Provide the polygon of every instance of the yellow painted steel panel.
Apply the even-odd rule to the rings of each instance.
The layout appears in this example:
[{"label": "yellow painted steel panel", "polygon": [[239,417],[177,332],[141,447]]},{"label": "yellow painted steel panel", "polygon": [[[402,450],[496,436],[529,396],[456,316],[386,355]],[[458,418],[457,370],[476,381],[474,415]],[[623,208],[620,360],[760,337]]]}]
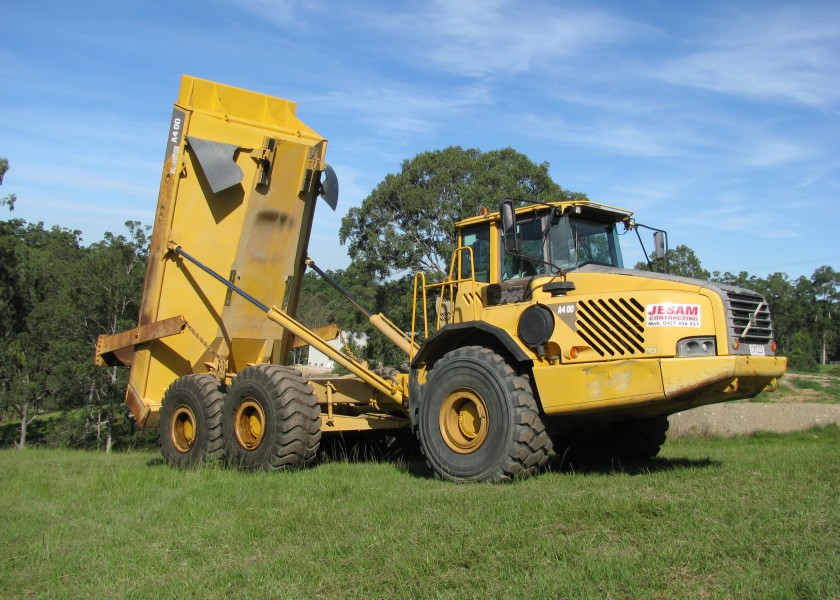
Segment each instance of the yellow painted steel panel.
[{"label": "yellow painted steel panel", "polygon": [[[203,80],[184,76],[170,126],[140,317],[141,325],[184,314],[189,326],[185,333],[145,344],[135,353],[127,400],[141,424],[153,425],[165,390],[178,377],[192,373],[205,373],[215,360],[214,352],[227,361],[227,372],[238,372],[250,363],[283,362],[293,336],[267,318],[262,311],[234,293],[194,265],[167,251],[167,244],[175,244],[267,305],[278,305],[294,316],[318,189],[319,171],[323,169],[327,141],[299,120],[293,102]],[[210,183],[217,172],[242,173],[240,182],[214,193]],[[209,148],[218,159],[211,160],[198,148]],[[208,350],[198,337],[208,342],[214,351]]]},{"label": "yellow painted steel panel", "polygon": [[787,358],[778,357],[717,356],[710,357],[671,358],[568,365],[535,366],[533,372],[544,412],[548,415],[587,415],[606,411],[656,415],[665,415],[701,405],[752,397],[774,383],[786,370]]},{"label": "yellow painted steel panel", "polygon": [[534,366],[533,373],[543,410],[547,415],[599,411],[628,404],[660,399],[664,398],[659,361],[655,360],[634,360],[578,365],[564,365]]},{"label": "yellow painted steel panel", "polygon": [[786,372],[787,359],[783,357],[719,356],[717,357],[675,358],[662,361],[663,384],[666,396],[670,400],[688,402],[693,406],[752,397],[759,393],[766,387],[771,385]]}]

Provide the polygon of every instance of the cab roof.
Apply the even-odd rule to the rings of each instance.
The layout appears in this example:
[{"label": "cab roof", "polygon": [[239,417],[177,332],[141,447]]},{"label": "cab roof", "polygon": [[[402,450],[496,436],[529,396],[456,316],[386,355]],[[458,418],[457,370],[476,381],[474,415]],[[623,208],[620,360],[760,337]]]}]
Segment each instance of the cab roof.
[{"label": "cab roof", "polygon": [[[529,204],[515,209],[516,216],[528,215],[538,212],[543,212],[549,207],[560,207],[564,212],[569,208],[577,208],[581,217],[605,223],[613,223],[629,219],[634,213],[629,210],[589,201],[576,200],[569,201],[548,202],[544,204]],[[499,211],[494,211],[468,218],[456,223],[457,229],[484,222],[499,222]]]}]

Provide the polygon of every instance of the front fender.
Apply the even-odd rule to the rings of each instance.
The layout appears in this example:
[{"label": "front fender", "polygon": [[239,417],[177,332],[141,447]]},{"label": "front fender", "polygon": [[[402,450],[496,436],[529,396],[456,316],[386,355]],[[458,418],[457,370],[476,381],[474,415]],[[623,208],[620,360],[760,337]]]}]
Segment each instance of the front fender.
[{"label": "front fender", "polygon": [[424,341],[411,364],[412,370],[416,370],[425,364],[426,368],[431,368],[438,359],[449,351],[464,346],[473,345],[491,348],[506,354],[506,358],[514,364],[523,363],[532,363],[533,359],[520,347],[508,332],[498,327],[482,321],[471,321],[446,325]]}]

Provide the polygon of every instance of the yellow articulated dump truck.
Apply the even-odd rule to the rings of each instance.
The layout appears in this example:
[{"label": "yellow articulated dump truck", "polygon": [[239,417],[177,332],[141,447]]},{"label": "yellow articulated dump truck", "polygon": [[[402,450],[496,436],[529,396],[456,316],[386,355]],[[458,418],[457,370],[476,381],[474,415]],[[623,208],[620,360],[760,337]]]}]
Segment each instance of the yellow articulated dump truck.
[{"label": "yellow articulated dump truck", "polygon": [[[322,437],[360,430],[383,436],[411,431],[435,475],[447,480],[503,482],[537,473],[553,452],[562,457],[599,456],[631,461],[653,458],[664,441],[670,414],[700,405],[752,397],[775,386],[787,363],[777,355],[767,302],[753,291],[703,281],[623,268],[619,235],[640,229],[630,211],[585,201],[541,203],[507,198],[496,213],[484,213],[458,223],[458,245],[443,281],[428,281],[422,272],[414,278],[412,322],[408,332],[346,297],[406,355],[407,372],[371,369],[351,354],[331,347],[322,336],[294,319],[303,274],[309,266],[335,285],[306,255],[317,198],[336,208],[339,182],[325,160],[327,141],[299,120],[292,102],[184,76],[171,120],[138,327],[98,339],[96,363],[131,367],[126,402],[141,427],[159,428],[163,457],[173,467],[194,467],[213,462],[254,471],[304,467],[316,461]],[[350,375],[306,376],[286,364],[291,344],[303,341],[349,370]]]}]

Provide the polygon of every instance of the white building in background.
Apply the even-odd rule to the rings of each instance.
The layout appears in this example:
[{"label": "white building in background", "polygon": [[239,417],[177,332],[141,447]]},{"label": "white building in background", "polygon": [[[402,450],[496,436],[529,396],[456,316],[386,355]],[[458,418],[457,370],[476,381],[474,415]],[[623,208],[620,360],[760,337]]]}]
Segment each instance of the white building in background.
[{"label": "white building in background", "polygon": [[[307,366],[323,368],[331,370],[335,367],[335,362],[318,350],[310,346],[308,349],[308,353]],[[342,342],[337,338],[327,342],[328,345],[338,350],[342,350]]]},{"label": "white building in background", "polygon": [[[324,369],[329,371],[333,370],[336,366],[335,362],[318,350],[310,346],[308,346],[308,358],[303,362],[306,366]],[[367,342],[367,338],[366,334],[359,334],[343,333],[348,343],[352,341],[355,347],[360,349],[365,347]],[[342,341],[340,336],[332,339],[327,339],[326,343],[333,348],[340,351],[345,351]],[[316,333],[322,334],[325,338],[332,337],[326,328],[335,326],[327,326],[321,331],[316,330]],[[305,347],[305,344],[300,345]]]}]

